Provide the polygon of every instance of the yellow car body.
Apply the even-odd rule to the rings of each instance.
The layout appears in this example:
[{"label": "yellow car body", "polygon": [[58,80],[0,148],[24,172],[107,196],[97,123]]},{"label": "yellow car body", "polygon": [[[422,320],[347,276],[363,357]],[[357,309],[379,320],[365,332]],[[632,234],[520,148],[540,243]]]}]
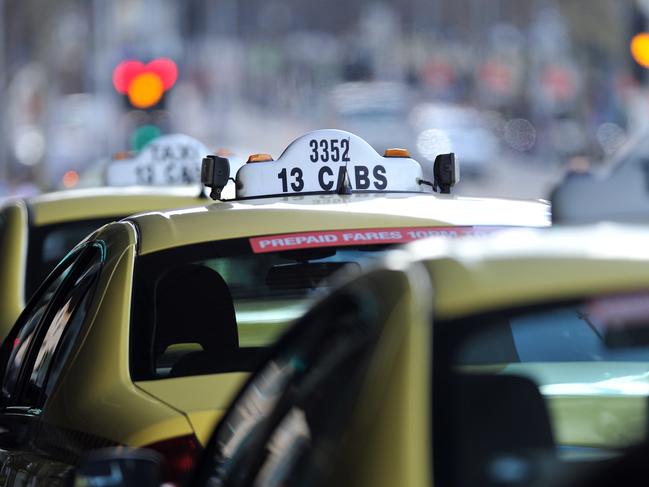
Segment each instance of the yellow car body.
[{"label": "yellow car body", "polygon": [[23,199],[7,199],[0,209],[0,308],[0,339],[5,337],[29,297],[36,287],[66,253],[87,234],[106,223],[117,220],[134,213],[159,209],[193,206],[201,203],[198,188],[156,188],[137,187],[133,188],[101,188],[74,190],[50,193]]},{"label": "yellow car body", "polygon": [[[649,353],[647,310],[649,301],[649,232],[648,228],[605,224],[595,227],[526,229],[458,240],[440,239],[423,240],[389,252],[379,267],[345,282],[300,319],[242,389],[217,428],[191,486],[257,484],[271,479],[282,485],[312,484],[345,486],[512,485],[555,485],[578,477],[626,447],[646,439]],[[503,324],[511,329],[518,356],[504,361],[500,355],[511,352],[501,333]],[[341,334],[338,350],[314,334],[319,325],[322,337]],[[580,350],[561,347],[586,344],[598,353],[577,354]],[[491,384],[499,387],[466,389],[466,384]],[[539,429],[548,444],[534,443]],[[521,341],[521,329],[536,332]],[[344,350],[356,339],[359,348]],[[531,359],[529,349],[541,355]],[[326,403],[326,416],[319,412]]]},{"label": "yellow car body", "polygon": [[[175,302],[177,294],[159,294],[166,285],[182,293],[193,286],[192,280],[165,281],[174,262],[207,262],[221,271],[232,291],[239,349],[266,347],[320,294],[294,297],[280,265],[275,265],[282,251],[268,254],[251,252],[257,239],[290,245],[301,235],[318,238],[337,233],[363,239],[392,235],[386,230],[412,232],[412,239],[438,233],[451,235],[512,226],[547,226],[549,209],[545,203],[427,194],[397,194],[305,195],[218,202],[194,208],[148,212],[106,225],[92,234],[64,259],[32,298],[5,343],[0,359],[4,373],[1,422],[11,431],[22,431],[24,435],[11,435],[13,443],[0,441],[1,480],[8,484],[22,478],[45,484],[63,481],[85,450],[109,445],[148,446],[161,452],[178,472],[190,468],[192,456],[207,442],[213,427],[252,368],[215,373],[174,373],[174,368],[188,356],[208,350],[202,341],[161,337],[166,314],[182,313],[182,320],[168,333],[180,333],[196,324],[192,310],[206,303],[193,301],[189,294]],[[238,299],[236,281],[265,254],[277,273],[265,275],[280,290],[266,297],[254,295]],[[45,311],[46,319],[38,318],[38,303],[53,285],[56,297]],[[43,331],[33,339],[41,343],[26,349],[33,315]],[[68,346],[57,345],[61,332],[51,331],[65,326],[68,319],[72,330],[62,336],[74,336]],[[54,363],[41,384],[37,367],[45,367],[48,359]],[[228,253],[235,245],[247,248],[244,261],[233,251],[231,261]],[[217,320],[225,310],[216,305],[206,321]],[[313,250],[296,249],[297,261]],[[252,269],[248,274],[256,279],[260,271]],[[74,297],[76,288],[89,290]],[[367,241],[354,244],[363,250]],[[175,363],[165,365],[168,356]],[[230,274],[226,264],[235,266]]]}]

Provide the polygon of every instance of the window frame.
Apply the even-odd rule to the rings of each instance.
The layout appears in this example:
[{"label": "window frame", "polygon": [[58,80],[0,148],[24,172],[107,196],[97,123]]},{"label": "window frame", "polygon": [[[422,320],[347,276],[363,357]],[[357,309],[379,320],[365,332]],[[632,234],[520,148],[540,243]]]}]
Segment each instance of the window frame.
[{"label": "window frame", "polygon": [[[85,246],[79,258],[74,264],[66,283],[65,290],[61,290],[64,286],[60,287],[39,324],[39,335],[34,343],[38,343],[38,348],[32,351],[29,366],[22,371],[23,386],[21,392],[20,399],[25,400],[26,387],[31,380],[31,376],[34,370],[35,361],[53,322],[54,318],[66,301],[77,291],[75,287],[79,278],[90,270],[91,274],[85,278],[89,280],[85,285],[80,298],[66,322],[63,330],[59,336],[53,349],[53,356],[44,373],[42,388],[38,394],[38,399],[31,406],[42,407],[47,399],[46,393],[54,365],[60,352],[60,346],[68,331],[70,323],[75,317],[83,300],[87,298],[92,302],[104,261],[104,253],[100,242],[91,242]],[[79,327],[78,336],[85,326],[85,316]]]},{"label": "window frame", "polygon": [[[19,370],[15,388],[8,399],[3,399],[2,408],[39,407],[43,405],[44,399],[43,394],[39,394],[38,400],[29,405],[25,399],[25,388],[33,369],[36,358],[53,318],[52,313],[59,309],[62,297],[68,295],[77,279],[93,261],[92,251],[99,248],[99,257],[100,261],[96,275],[86,292],[94,293],[100,272],[105,261],[104,250],[99,242],[89,242],[70,251],[41,284],[33,295],[0,349],[0,358],[2,365],[0,372],[3,377],[7,368],[12,349],[10,345],[15,339],[25,321],[34,310],[33,308],[45,290],[69,268],[69,272],[55,290],[41,317],[36,325],[32,341],[29,345],[25,358]],[[46,373],[45,384],[49,381],[51,363]],[[65,331],[61,336],[55,348],[55,355],[63,335]],[[21,326],[17,326],[20,321]]]},{"label": "window frame", "polygon": [[[4,386],[4,377],[9,367],[9,363],[13,349],[12,345],[25,325],[27,320],[33,315],[34,308],[41,298],[43,293],[57,280],[66,269],[74,267],[82,251],[76,249],[67,255],[39,286],[32,296],[12,327],[9,333],[2,343],[0,350],[0,379],[3,381],[0,386]],[[9,397],[1,397],[2,407],[14,406],[17,398],[21,394],[23,370],[32,353],[32,342],[26,352],[26,356],[19,369],[14,389]],[[50,304],[48,303],[45,308],[43,314],[36,324],[33,334],[36,338],[41,323],[43,319],[47,314]],[[56,289],[53,295],[53,299],[58,292],[59,286]],[[65,277],[64,282],[68,279]]]}]

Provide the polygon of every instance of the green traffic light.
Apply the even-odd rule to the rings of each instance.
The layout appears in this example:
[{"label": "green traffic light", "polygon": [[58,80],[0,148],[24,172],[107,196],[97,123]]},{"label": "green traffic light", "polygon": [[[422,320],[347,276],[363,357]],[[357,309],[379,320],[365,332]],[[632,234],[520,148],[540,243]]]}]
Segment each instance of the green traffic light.
[{"label": "green traffic light", "polygon": [[161,135],[161,131],[159,127],[151,124],[147,124],[139,127],[132,133],[130,142],[133,151],[139,151],[147,144]]}]

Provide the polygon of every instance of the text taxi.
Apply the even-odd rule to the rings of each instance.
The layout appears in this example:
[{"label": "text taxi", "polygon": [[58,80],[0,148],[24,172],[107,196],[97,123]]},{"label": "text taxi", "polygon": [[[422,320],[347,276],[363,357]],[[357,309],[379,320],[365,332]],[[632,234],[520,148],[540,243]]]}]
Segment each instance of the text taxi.
[{"label": "text taxi", "polygon": [[[255,155],[236,174],[236,199],[194,208],[144,213],[102,227],[69,253],[34,294],[0,351],[1,403],[0,421],[9,433],[0,439],[1,480],[10,484],[16,479],[44,484],[65,476],[86,450],[109,445],[148,446],[167,458],[166,479],[181,479],[240,384],[281,331],[327,290],[330,274],[343,268],[352,273],[373,264],[387,247],[441,231],[459,235],[509,226],[547,226],[549,209],[543,203],[454,197],[433,193],[425,183],[420,166],[401,150],[396,157],[378,155],[364,140],[343,131],[327,130],[309,133],[292,143],[277,161]],[[217,198],[230,177],[226,161],[215,156],[204,159],[202,177]],[[367,167],[367,174],[385,175],[382,189],[355,189],[357,166]],[[327,166],[338,179],[328,192],[320,188],[317,174],[330,174],[321,170],[323,140],[329,144]],[[432,184],[450,189],[454,168],[444,167]],[[337,155],[331,140],[344,140]],[[312,161],[316,145],[321,163]]]},{"label": "text taxi", "polygon": [[[284,335],[271,354],[251,376],[222,419],[199,462],[191,487],[256,485],[489,486],[569,485],[639,442],[647,442],[649,341],[649,231],[641,227],[603,225],[579,228],[522,229],[455,241],[440,239],[420,241],[385,255],[382,265],[347,281],[312,308]],[[96,460],[98,465],[120,459],[120,452]],[[92,472],[84,464],[79,473]]]},{"label": "text taxi", "polygon": [[[23,308],[26,300],[63,256],[89,233],[107,223],[137,212],[201,204],[202,195],[199,189],[201,152],[207,150],[199,141],[180,134],[162,137],[151,143],[134,159],[117,162],[108,168],[107,183],[113,187],[61,191],[23,199],[12,199],[4,203],[0,209],[0,339],[4,338]],[[148,188],[141,186],[166,186],[180,184],[195,184],[191,187],[168,187]],[[171,157],[152,157],[162,151],[160,147],[167,148]],[[178,146],[186,148],[184,153],[174,156],[179,150]],[[180,156],[186,153],[195,156],[190,160]],[[138,178],[137,174],[148,174],[146,179]],[[117,187],[136,184],[140,187]],[[184,174],[183,179],[177,174]]]}]

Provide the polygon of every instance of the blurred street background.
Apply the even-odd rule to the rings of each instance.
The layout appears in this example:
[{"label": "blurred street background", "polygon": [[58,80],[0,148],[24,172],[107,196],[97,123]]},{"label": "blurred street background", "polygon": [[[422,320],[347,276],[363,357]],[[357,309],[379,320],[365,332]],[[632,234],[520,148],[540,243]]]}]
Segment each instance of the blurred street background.
[{"label": "blurred street background", "polygon": [[[538,198],[547,196],[550,187],[567,165],[601,165],[630,139],[647,132],[649,105],[646,69],[633,58],[630,47],[633,37],[648,27],[649,1],[631,0],[407,0],[392,2],[357,0],[305,2],[298,0],[56,0],[0,0],[0,196],[101,183],[99,173],[113,153],[137,149],[157,134],[182,132],[197,138],[214,151],[245,158],[251,152],[268,152],[277,157],[292,138],[317,128],[342,128],[358,134],[380,150],[393,146],[407,147],[421,163],[431,165],[436,154],[455,150],[462,165],[463,179],[458,189],[461,194]],[[128,86],[115,81],[115,69],[126,60],[140,61],[143,66],[157,59],[173,60],[178,76],[161,88],[148,78],[140,77],[144,101]],[[147,89],[160,90],[149,102]]]}]

